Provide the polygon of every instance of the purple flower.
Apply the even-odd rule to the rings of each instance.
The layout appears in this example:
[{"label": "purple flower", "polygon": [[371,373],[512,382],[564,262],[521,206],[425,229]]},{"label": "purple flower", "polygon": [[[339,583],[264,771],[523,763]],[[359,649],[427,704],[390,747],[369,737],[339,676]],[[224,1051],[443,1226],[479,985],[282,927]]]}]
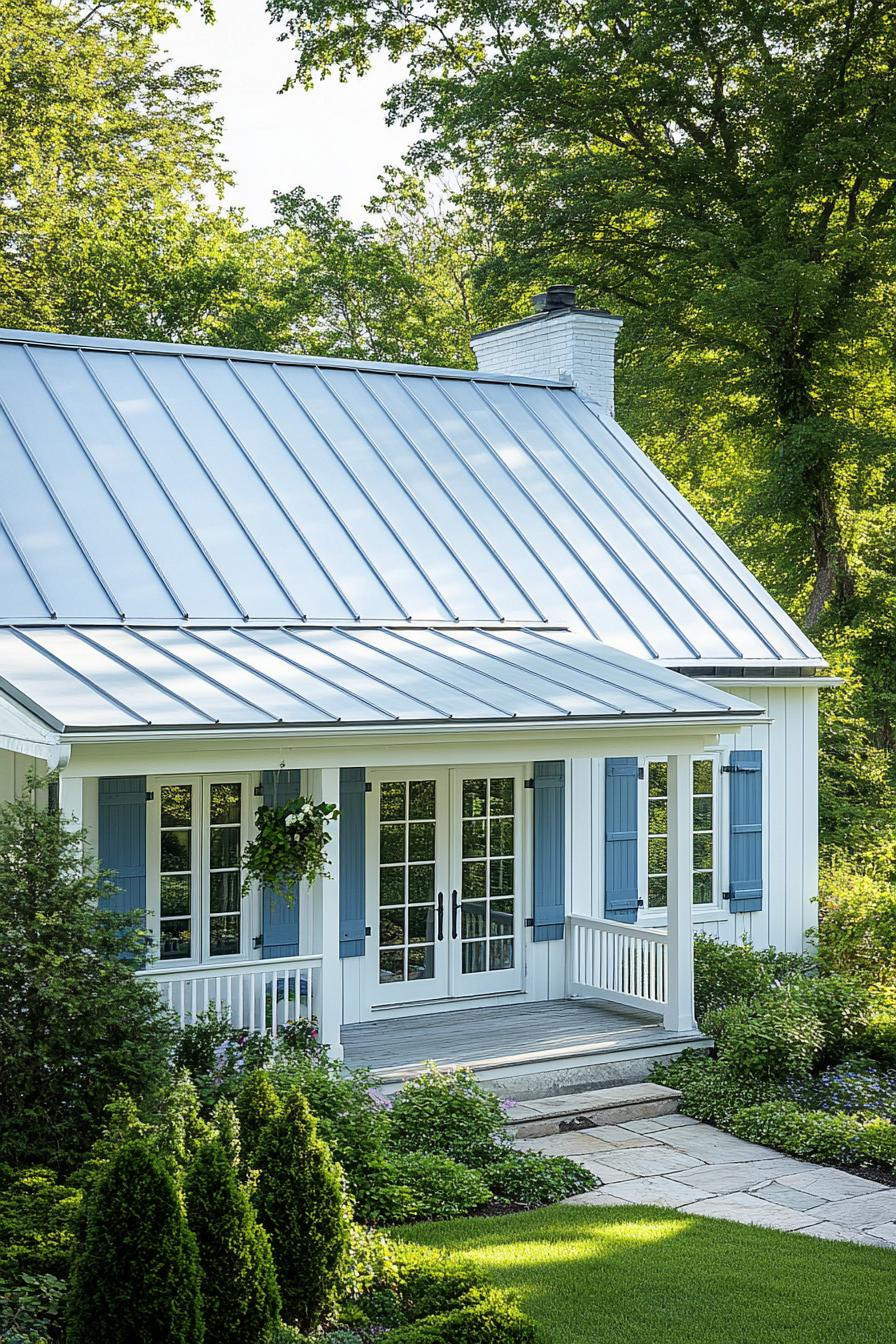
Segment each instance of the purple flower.
[{"label": "purple flower", "polygon": [[501,1100],[500,1104],[502,1112],[507,1113],[511,1111],[516,1107],[517,1103],[514,1099],[505,1098]]}]

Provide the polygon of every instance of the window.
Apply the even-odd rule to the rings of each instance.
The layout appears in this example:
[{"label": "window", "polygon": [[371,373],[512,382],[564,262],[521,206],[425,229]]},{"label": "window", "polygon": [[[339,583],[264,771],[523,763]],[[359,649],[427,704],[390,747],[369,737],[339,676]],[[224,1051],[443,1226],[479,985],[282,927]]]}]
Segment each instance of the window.
[{"label": "window", "polygon": [[242,874],[240,860],[247,828],[247,798],[252,793],[245,778],[228,779],[195,777],[182,780],[149,781],[157,801],[155,814],[150,814],[150,855],[157,855],[158,899],[153,903],[159,913],[159,956],[161,961],[188,960],[195,962],[238,957],[243,949]]},{"label": "window", "polygon": [[[692,897],[694,905],[711,905],[715,902],[716,812],[715,766],[712,757],[692,761],[692,813],[693,847],[691,868],[692,876]],[[668,895],[668,769],[666,760],[653,760],[646,763],[646,855],[642,849],[642,861],[646,857],[646,910],[666,910]]]},{"label": "window", "polygon": [[431,779],[383,782],[380,787],[379,812],[379,982],[383,984],[432,979],[435,974],[435,914],[436,782]]},{"label": "window", "polygon": [[462,975],[512,969],[514,965],[514,926],[515,782],[512,777],[464,778],[462,790],[461,964]]},{"label": "window", "polygon": [[712,904],[714,899],[714,862],[715,854],[714,819],[714,770],[712,758],[692,761],[692,812],[693,834],[692,885],[693,900],[695,904]]},{"label": "window", "polygon": [[666,761],[650,761],[647,767],[648,796],[647,811],[647,908],[665,908],[667,904],[668,872],[668,798],[667,791],[668,769]]}]

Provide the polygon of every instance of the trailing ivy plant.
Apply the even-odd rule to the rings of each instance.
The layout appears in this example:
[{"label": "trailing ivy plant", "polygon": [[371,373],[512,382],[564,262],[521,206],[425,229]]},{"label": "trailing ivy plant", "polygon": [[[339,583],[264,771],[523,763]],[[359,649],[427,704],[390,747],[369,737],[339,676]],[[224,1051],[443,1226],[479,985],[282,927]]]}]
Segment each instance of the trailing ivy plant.
[{"label": "trailing ivy plant", "polygon": [[253,879],[289,901],[294,898],[295,886],[299,881],[312,882],[329,871],[326,852],[331,836],[326,825],[339,816],[338,808],[332,803],[317,803],[301,795],[279,806],[261,805],[256,812],[256,837],[247,843],[242,856],[242,865],[246,874],[243,886],[244,896]]}]

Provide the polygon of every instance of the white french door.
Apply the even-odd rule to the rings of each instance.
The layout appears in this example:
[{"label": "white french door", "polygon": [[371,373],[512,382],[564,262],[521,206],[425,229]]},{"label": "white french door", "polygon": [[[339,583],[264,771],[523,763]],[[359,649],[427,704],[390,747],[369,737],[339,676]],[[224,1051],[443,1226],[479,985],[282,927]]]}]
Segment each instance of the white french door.
[{"label": "white french door", "polygon": [[371,1006],[400,1005],[452,997],[466,997],[522,988],[523,877],[521,824],[523,779],[521,767],[491,770],[448,768],[370,772],[367,814],[367,904],[371,936],[367,958]]}]

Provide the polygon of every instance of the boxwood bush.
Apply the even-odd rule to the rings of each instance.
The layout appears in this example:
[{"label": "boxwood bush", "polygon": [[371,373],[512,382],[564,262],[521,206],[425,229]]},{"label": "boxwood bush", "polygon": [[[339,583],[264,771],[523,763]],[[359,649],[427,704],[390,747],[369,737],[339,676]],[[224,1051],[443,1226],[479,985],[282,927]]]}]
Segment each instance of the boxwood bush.
[{"label": "boxwood bush", "polygon": [[485,1168],[483,1174],[497,1200],[529,1207],[535,1207],[553,1203],[593,1189],[598,1185],[597,1179],[582,1165],[565,1156],[548,1156],[533,1152],[510,1152],[499,1161]]},{"label": "boxwood bush", "polygon": [[391,1112],[390,1142],[398,1152],[439,1152],[470,1167],[484,1167],[495,1160],[496,1150],[510,1147],[504,1111],[498,1098],[479,1084],[471,1070],[463,1068],[444,1074],[432,1065],[418,1078],[407,1082],[396,1095]]},{"label": "boxwood bush", "polygon": [[400,1199],[404,1206],[401,1213],[402,1220],[428,1219],[442,1219],[461,1216],[489,1202],[493,1196],[490,1185],[479,1171],[467,1167],[440,1153],[420,1153],[398,1154],[390,1160],[389,1168],[393,1187],[401,1192]]}]

